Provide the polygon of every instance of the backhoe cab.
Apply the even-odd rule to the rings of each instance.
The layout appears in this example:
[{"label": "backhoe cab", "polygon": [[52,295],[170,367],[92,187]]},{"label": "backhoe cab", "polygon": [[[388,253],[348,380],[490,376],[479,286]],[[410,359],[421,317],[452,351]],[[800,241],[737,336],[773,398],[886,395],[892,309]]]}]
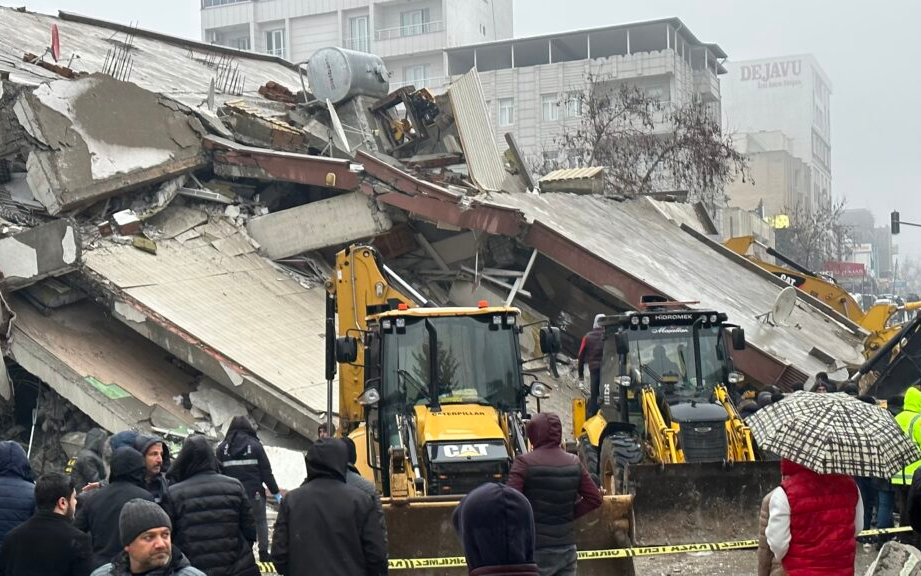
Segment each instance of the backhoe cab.
[{"label": "backhoe cab", "polygon": [[[744,376],[733,369],[728,348],[745,349],[744,330],[726,323],[727,315],[713,311],[661,309],[607,316],[600,321],[605,331],[598,411],[585,420],[585,402],[581,399],[574,401],[574,432],[578,442],[580,458],[606,492],[618,494],[635,494],[637,542],[648,544],[701,541],[721,533],[737,536],[753,527],[742,517],[749,512],[754,519],[764,489],[779,483],[779,467],[774,463],[758,463],[750,431],[736,411],[728,386],[740,384]],[[688,511],[699,512],[705,520],[694,526]],[[684,535],[676,526],[689,529]]]}]

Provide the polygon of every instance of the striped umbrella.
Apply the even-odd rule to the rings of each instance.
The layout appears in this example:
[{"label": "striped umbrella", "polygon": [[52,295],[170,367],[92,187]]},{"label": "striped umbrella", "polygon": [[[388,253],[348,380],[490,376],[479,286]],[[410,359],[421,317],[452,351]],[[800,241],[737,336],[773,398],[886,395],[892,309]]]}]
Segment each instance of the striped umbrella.
[{"label": "striped umbrella", "polygon": [[820,473],[883,478],[889,478],[909,464],[921,458],[918,448],[907,436],[889,412],[879,407],[842,393],[816,393],[800,391],[761,409],[746,420],[759,447]]}]

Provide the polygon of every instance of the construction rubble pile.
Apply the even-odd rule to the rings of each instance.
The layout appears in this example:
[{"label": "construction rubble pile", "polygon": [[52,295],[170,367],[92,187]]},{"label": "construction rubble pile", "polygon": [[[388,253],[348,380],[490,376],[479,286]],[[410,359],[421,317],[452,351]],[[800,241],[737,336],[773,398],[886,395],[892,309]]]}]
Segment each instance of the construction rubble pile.
[{"label": "construction rubble pile", "polygon": [[[270,445],[298,449],[314,437],[327,412],[324,368],[325,285],[335,251],[356,242],[372,243],[389,266],[427,298],[444,305],[473,305],[482,300],[521,307],[525,323],[545,319],[562,328],[566,370],[554,381],[540,361],[526,365],[555,388],[550,408],[565,414],[576,389],[573,358],[595,314],[635,308],[645,293],[723,310],[748,333],[750,346],[736,363],[753,381],[789,387],[834,364],[860,364],[861,330],[806,299],[799,301],[789,326],[766,327],[755,317],[770,309],[783,283],[715,243],[716,227],[702,206],[642,198],[624,201],[604,196],[600,170],[563,171],[539,178],[529,173],[513,142],[496,142],[476,70],[456,79],[444,95],[409,86],[390,92],[384,65],[333,49],[322,50],[301,67],[272,56],[236,51],[64,13],[54,17],[1,8],[0,31],[21,41],[0,46],[0,267],[4,300],[0,336],[9,371],[0,382],[0,396],[10,407],[5,436],[27,433],[39,381],[89,418],[69,420],[62,432],[83,431],[92,423],[112,432],[133,427],[179,438],[195,430],[219,439],[233,415],[252,415]],[[536,330],[522,335],[522,358],[539,357]]]}]

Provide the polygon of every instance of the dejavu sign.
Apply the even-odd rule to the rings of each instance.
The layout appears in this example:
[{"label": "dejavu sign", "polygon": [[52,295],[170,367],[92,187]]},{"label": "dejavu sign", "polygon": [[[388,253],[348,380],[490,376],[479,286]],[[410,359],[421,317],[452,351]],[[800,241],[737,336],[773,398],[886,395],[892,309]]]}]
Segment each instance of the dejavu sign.
[{"label": "dejavu sign", "polygon": [[741,66],[741,81],[758,81],[762,83],[770,83],[770,85],[779,85],[799,83],[799,79],[802,69],[802,60],[787,60],[781,61],[768,62],[760,64],[746,65]]}]

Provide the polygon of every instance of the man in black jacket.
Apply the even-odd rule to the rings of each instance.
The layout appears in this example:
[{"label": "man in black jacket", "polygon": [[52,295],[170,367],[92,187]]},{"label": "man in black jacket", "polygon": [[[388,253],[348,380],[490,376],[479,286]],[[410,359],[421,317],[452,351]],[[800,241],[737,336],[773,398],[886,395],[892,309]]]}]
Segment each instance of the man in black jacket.
[{"label": "man in black jacket", "polygon": [[586,417],[594,416],[598,409],[598,400],[600,387],[601,369],[603,357],[604,329],[600,324],[603,314],[596,314],[592,328],[583,338],[578,355],[577,367],[580,386],[584,378],[584,368],[588,367],[590,375],[590,395],[586,411]]},{"label": "man in black jacket", "polygon": [[256,538],[256,530],[252,510],[242,484],[238,480],[218,473],[219,465],[213,450],[203,435],[194,435],[187,438],[170,470],[169,502],[173,524],[173,541],[195,567],[211,576],[259,576],[252,548]]},{"label": "man in black jacket", "polygon": [[26,453],[16,441],[2,441],[0,445],[0,547],[7,533],[27,520],[32,516],[35,510],[34,485],[32,470]]},{"label": "man in black jacket", "polygon": [[533,508],[536,532],[535,560],[540,569],[541,576],[570,576],[575,574],[577,558],[574,529],[574,520],[602,505],[602,496],[578,458],[562,449],[562,424],[557,414],[544,412],[536,415],[527,424],[526,430],[532,451],[517,456],[511,468],[508,486],[523,492]]},{"label": "man in black jacket", "polygon": [[312,445],[307,456],[308,477],[304,485],[288,493],[282,501],[274,529],[272,553],[276,569],[280,574],[291,576],[310,574],[321,574],[325,576],[375,576],[387,574],[388,564],[381,519],[371,497],[346,484],[347,448],[341,440],[324,438]]},{"label": "man in black jacket", "polygon": [[76,505],[76,492],[73,478],[61,473],[53,472],[41,476],[36,483],[35,490],[37,513],[24,523],[9,532],[5,537],[0,555],[0,576],[88,576],[91,571],[91,544],[90,537],[73,526],[73,516]]},{"label": "man in black jacket", "polygon": [[146,468],[144,458],[133,448],[124,447],[116,450],[112,457],[109,484],[100,489],[88,493],[76,516],[75,527],[90,534],[92,540],[94,569],[111,561],[123,548],[120,541],[118,524],[122,507],[132,499],[154,500],[145,487]]},{"label": "man in black jacket", "polygon": [[169,510],[168,493],[168,481],[166,475],[170,465],[170,454],[167,444],[163,439],[153,436],[138,435],[134,443],[134,448],[145,458],[146,472],[145,486],[152,496],[155,502]]},{"label": "man in black jacket", "polygon": [[225,438],[218,446],[216,451],[222,473],[238,480],[242,483],[252,506],[257,530],[259,555],[261,563],[271,561],[268,552],[268,528],[266,514],[266,485],[278,504],[281,502],[281,495],[263,446],[256,435],[256,431],[247,416],[236,416],[232,420]]}]

